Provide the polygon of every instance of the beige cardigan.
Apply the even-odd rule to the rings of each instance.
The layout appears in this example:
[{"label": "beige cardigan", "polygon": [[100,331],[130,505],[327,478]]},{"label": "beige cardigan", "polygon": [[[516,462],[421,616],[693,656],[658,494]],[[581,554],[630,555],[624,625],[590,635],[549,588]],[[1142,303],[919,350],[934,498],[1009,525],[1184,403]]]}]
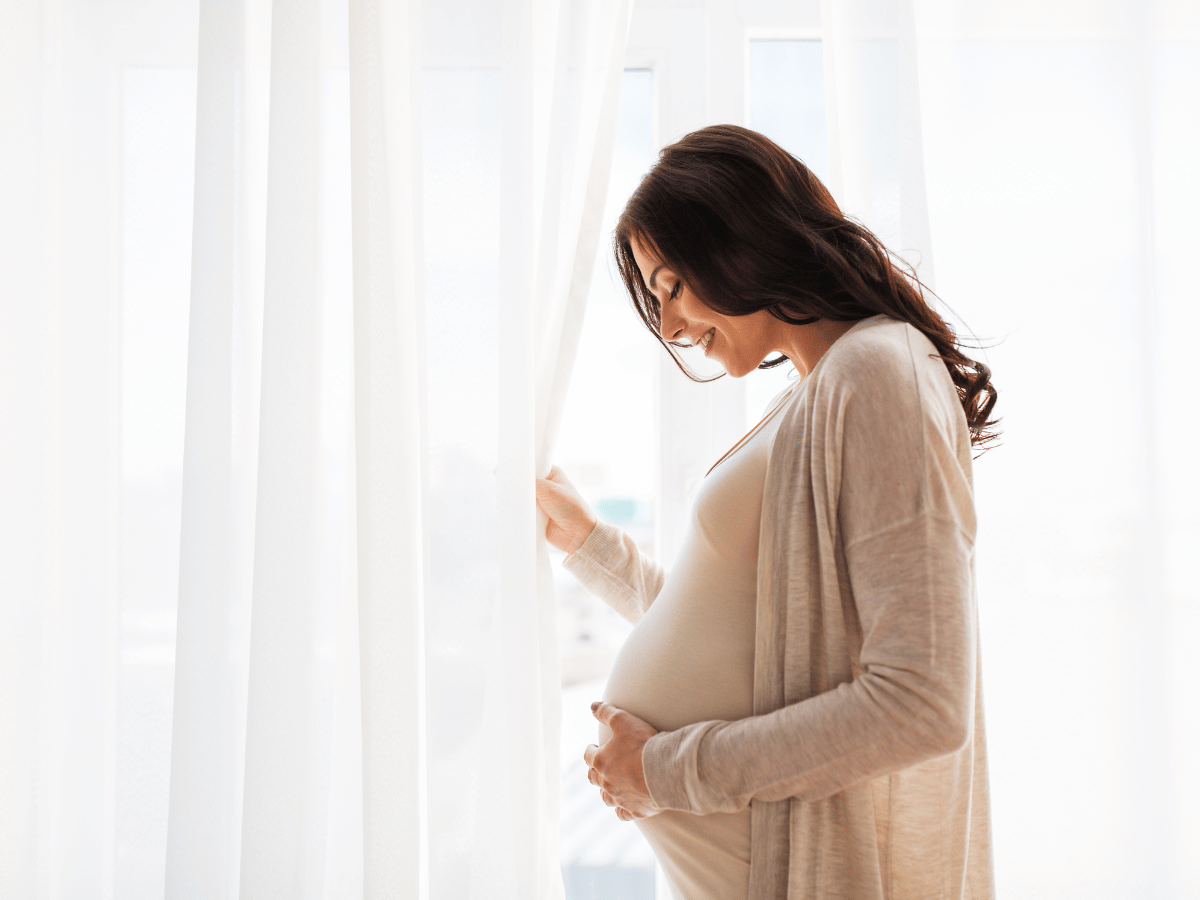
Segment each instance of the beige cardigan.
[{"label": "beige cardigan", "polygon": [[[881,316],[859,322],[826,353],[783,408],[766,475],[758,560],[754,717],[732,722],[707,721],[657,735],[646,744],[642,759],[651,795],[664,808],[703,814],[752,808],[751,900],[983,900],[994,897],[989,811],[973,570],[974,519],[969,434],[955,390],[931,343],[912,327]],[[604,525],[567,562],[567,568],[631,619],[645,611],[663,583],[662,571],[613,526]]]}]

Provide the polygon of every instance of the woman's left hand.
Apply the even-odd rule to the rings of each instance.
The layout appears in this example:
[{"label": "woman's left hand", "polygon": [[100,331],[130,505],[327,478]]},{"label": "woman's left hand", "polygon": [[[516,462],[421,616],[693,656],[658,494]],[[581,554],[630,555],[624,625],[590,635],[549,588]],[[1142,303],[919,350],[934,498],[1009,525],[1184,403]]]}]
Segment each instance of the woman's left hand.
[{"label": "woman's left hand", "polygon": [[589,767],[588,780],[601,788],[601,798],[607,805],[615,807],[617,816],[626,821],[651,816],[661,811],[651,797],[646,784],[642,762],[642,751],[648,739],[658,733],[651,725],[628,712],[604,702],[592,703],[592,711],[596,718],[611,729],[612,736],[602,747],[592,744],[585,749],[584,758]]}]

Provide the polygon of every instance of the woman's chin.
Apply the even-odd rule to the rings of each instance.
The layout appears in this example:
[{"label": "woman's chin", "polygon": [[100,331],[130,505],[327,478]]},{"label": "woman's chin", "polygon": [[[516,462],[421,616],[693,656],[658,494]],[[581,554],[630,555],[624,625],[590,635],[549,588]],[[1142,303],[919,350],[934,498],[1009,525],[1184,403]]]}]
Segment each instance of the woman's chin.
[{"label": "woman's chin", "polygon": [[740,378],[744,377],[751,371],[753,371],[753,367],[748,369],[740,367],[736,364],[732,364],[720,358],[710,357],[720,365],[727,375],[734,378]]}]

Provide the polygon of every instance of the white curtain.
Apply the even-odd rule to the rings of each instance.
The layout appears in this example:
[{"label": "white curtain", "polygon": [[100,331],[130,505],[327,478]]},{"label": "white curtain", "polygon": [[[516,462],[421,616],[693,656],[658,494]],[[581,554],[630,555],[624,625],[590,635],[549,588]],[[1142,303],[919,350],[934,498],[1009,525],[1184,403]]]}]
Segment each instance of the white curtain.
[{"label": "white curtain", "polygon": [[98,140],[97,118],[109,129],[118,124],[108,67],[119,48],[88,36],[113,35],[99,10],[80,10],[67,31],[40,4],[17,2],[0,6],[0,295],[0,418],[4,422],[0,448],[0,847],[0,893],[6,897],[85,896],[112,882],[117,672],[118,511],[120,502],[118,258],[113,252],[120,224],[109,176],[117,167],[112,140]]},{"label": "white curtain", "polygon": [[[535,475],[547,473],[590,282],[610,166],[629,0],[471,0],[422,4],[413,0],[204,0],[195,6],[20,2],[0,11],[3,407],[0,703],[0,896],[14,897],[220,897],[557,897],[558,655],[552,586],[532,493]],[[148,573],[173,570],[170,604],[138,606]],[[154,415],[153,392],[175,393],[178,421]],[[142,522],[139,497],[157,489],[159,521]],[[147,215],[170,201],[171,228]],[[166,559],[126,552],[140,542]],[[161,153],[171,127],[177,155]]]},{"label": "white curtain", "polygon": [[826,0],[823,16],[831,188],[847,212],[860,218],[917,267],[921,278],[939,291],[963,337],[979,336],[1000,390],[1001,446],[974,466],[980,525],[977,563],[998,887],[1001,894],[1028,897],[1191,897],[1200,890],[1195,848],[1200,840],[1200,789],[1189,758],[1200,728],[1200,681],[1191,660],[1200,635],[1200,488],[1193,459],[1200,431],[1189,409],[1199,294],[1193,276],[1200,204],[1194,162],[1200,153],[1200,16],[1195,3],[995,3],[976,0]]},{"label": "white curtain", "polygon": [[887,245],[913,265],[924,283],[933,286],[933,263],[926,196],[916,39],[912,0],[823,0],[822,13],[828,155],[828,186],[845,213],[865,222]]}]

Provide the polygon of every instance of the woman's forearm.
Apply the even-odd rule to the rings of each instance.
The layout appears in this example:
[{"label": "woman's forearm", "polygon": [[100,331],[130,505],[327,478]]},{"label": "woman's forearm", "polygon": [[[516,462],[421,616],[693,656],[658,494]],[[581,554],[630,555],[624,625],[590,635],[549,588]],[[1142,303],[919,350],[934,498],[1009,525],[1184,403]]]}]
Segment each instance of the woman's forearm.
[{"label": "woman's forearm", "polygon": [[600,521],[579,550],[565,558],[564,567],[575,576],[586,589],[603,600],[629,622],[636,623],[646,611],[659,593],[666,578],[666,570],[640,550],[630,536],[616,526]]}]

